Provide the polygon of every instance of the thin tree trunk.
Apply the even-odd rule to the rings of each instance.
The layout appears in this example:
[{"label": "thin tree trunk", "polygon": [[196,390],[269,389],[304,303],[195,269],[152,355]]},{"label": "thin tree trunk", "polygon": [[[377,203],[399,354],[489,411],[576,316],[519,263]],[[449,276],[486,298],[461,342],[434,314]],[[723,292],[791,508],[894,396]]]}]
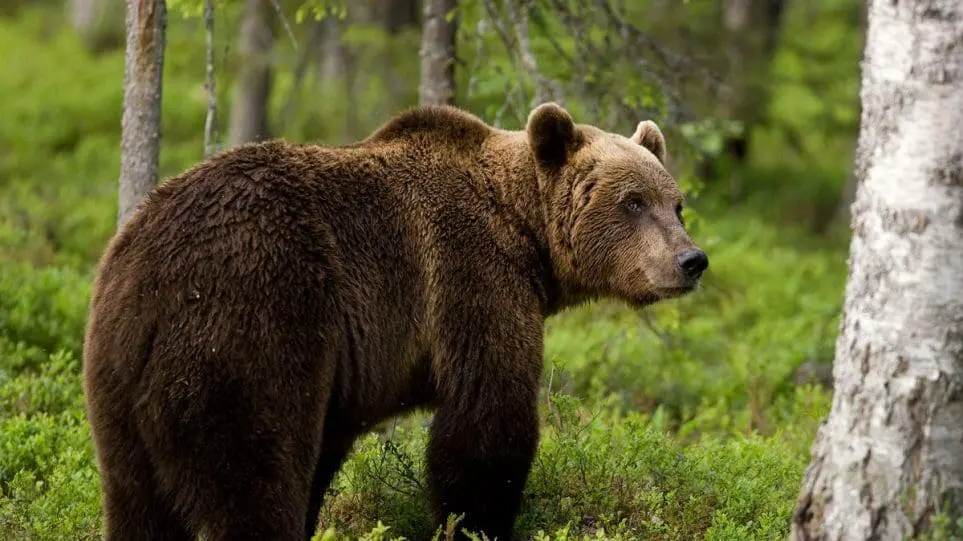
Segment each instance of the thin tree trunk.
[{"label": "thin tree trunk", "polygon": [[[747,131],[764,117],[769,98],[769,73],[772,58],[776,50],[781,23],[787,0],[723,0],[721,4],[723,11],[723,22],[727,32],[729,44],[730,85],[734,91],[729,111],[735,118],[744,122]],[[730,151],[736,159],[743,160],[748,152],[748,133],[743,133],[732,141]]]},{"label": "thin tree trunk", "polygon": [[205,88],[208,95],[208,107],[204,133],[204,154],[206,158],[217,151],[216,131],[217,107],[216,80],[214,70],[214,13],[213,0],[205,0],[204,15],[206,35],[206,55]]},{"label": "thin tree trunk", "polygon": [[229,142],[232,146],[271,138],[268,115],[268,107],[272,82],[271,54],[273,46],[274,36],[269,20],[272,8],[267,0],[245,0],[245,11],[241,26],[238,45],[239,50],[240,64],[233,92],[230,114]]},{"label": "thin tree trunk", "polygon": [[158,178],[158,165],[161,134],[161,102],[166,23],[166,0],[128,0],[126,20],[127,37],[124,84],[125,88],[122,122],[118,228],[126,222],[149,191],[156,186]]},{"label": "thin tree trunk", "polygon": [[456,6],[458,0],[424,0],[423,14],[422,40],[420,49],[421,69],[419,92],[419,101],[421,105],[432,104],[453,104],[455,91],[454,75],[455,44],[457,29],[457,19],[448,20],[447,16]]},{"label": "thin tree trunk", "polygon": [[[371,7],[368,2],[356,2],[348,11],[346,19],[342,20],[332,17],[322,21],[324,25],[323,44],[323,56],[320,68],[321,82],[327,89],[342,97],[346,105],[344,109],[344,128],[340,138],[345,141],[355,140],[364,136],[365,129],[362,120],[363,113],[359,105],[359,96],[362,92],[361,81],[363,77],[370,75],[357,60],[360,55],[359,46],[347,44],[343,38],[345,29],[355,24],[365,25],[371,22]],[[370,113],[370,108],[365,108],[364,113]]]},{"label": "thin tree trunk", "polygon": [[930,0],[870,1],[869,24],[863,67],[861,128],[855,170],[859,181],[853,212],[853,234],[843,322],[836,347],[834,400],[828,420],[818,432],[793,519],[793,537],[798,540],[900,539],[923,532],[943,506],[958,516],[963,509],[963,227],[963,71],[963,3]]},{"label": "thin tree trunk", "polygon": [[344,81],[348,75],[348,51],[342,39],[344,23],[335,16],[328,16],[318,24],[322,24],[322,56],[320,66],[321,79],[324,83]]},{"label": "thin tree trunk", "polygon": [[[719,6],[724,35],[727,92],[719,101],[719,116],[740,122],[742,126],[742,132],[724,137],[722,158],[741,165],[748,158],[750,150],[750,136],[753,128],[764,120],[769,101],[769,76],[771,61],[776,49],[783,16],[788,0],[721,0]],[[700,177],[714,177],[720,173],[718,159],[705,161],[700,167]],[[741,198],[742,183],[737,173],[729,177],[730,198],[734,201]]]},{"label": "thin tree trunk", "polygon": [[528,30],[529,22],[529,2],[525,0],[507,0],[507,7],[509,16],[515,36],[515,53],[518,55],[521,67],[534,82],[534,103],[539,104],[551,101],[557,101],[564,105],[563,92],[554,81],[544,75],[539,68],[537,60],[532,49]]},{"label": "thin tree trunk", "polygon": [[721,175],[728,179],[731,200],[735,201],[741,198],[742,183],[737,171],[733,174],[724,174],[720,167],[724,163],[743,164],[750,154],[750,136],[753,128],[764,120],[768,106],[771,61],[776,51],[781,24],[789,0],[720,0],[719,5],[723,39],[721,43],[727,75],[725,80],[727,91],[719,97],[716,115],[741,123],[742,129],[739,133],[724,136],[722,153],[699,164],[698,173],[701,178],[714,178]]}]

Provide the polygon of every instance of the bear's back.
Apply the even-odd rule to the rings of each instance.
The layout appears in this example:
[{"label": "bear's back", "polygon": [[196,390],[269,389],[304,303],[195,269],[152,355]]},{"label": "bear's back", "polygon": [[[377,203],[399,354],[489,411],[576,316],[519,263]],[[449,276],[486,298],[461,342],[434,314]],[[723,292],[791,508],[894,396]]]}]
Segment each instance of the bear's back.
[{"label": "bear's back", "polygon": [[[273,141],[241,146],[216,155],[164,183],[153,192],[111,244],[102,262],[102,288],[136,283],[135,291],[165,317],[179,317],[197,307],[197,299],[236,299],[218,301],[219,308],[244,318],[282,288],[304,297],[320,295],[331,309],[326,325],[337,327],[342,335],[350,334],[355,357],[378,357],[389,351],[401,368],[430,353],[439,306],[472,304],[478,299],[461,299],[458,290],[468,283],[492,276],[483,269],[504,255],[497,238],[499,225],[490,198],[483,193],[488,172],[478,169],[475,156],[489,133],[468,118],[446,125],[436,110],[398,117],[363,142],[338,148]],[[404,388],[398,382],[382,381],[383,389]],[[133,298],[117,299],[115,303],[140,303]],[[403,369],[396,376],[407,377]]]},{"label": "bear's back", "polygon": [[130,292],[150,292],[149,300],[161,314],[173,317],[194,309],[202,298],[242,318],[283,289],[302,292],[302,296],[324,295],[328,306],[337,308],[339,318],[330,325],[367,328],[363,349],[397,348],[413,330],[400,322],[417,321],[424,312],[424,263],[413,212],[396,185],[380,170],[382,160],[368,149],[329,149],[274,141],[242,146],[216,156],[169,180],[153,192],[113,241],[102,260],[101,288],[114,288],[123,284],[137,284]]}]

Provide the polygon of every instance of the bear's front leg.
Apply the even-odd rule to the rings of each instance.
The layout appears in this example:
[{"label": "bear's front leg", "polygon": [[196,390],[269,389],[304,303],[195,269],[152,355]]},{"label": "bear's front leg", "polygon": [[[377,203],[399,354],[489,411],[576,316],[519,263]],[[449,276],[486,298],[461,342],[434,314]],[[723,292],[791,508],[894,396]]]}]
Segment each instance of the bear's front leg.
[{"label": "bear's front leg", "polygon": [[[433,508],[438,518],[443,521],[450,515],[465,515],[458,528],[485,535],[491,540],[508,541],[519,509],[523,490],[537,448],[538,430],[537,416],[530,412],[518,410],[517,416],[498,413],[496,405],[478,405],[490,410],[478,417],[466,417],[466,412],[457,408],[442,407],[436,414],[431,431],[431,439],[428,449],[428,477]],[[459,534],[455,539],[468,539]]]},{"label": "bear's front leg", "polygon": [[[486,535],[490,540],[509,541],[520,506],[524,488],[537,448],[539,433],[537,406],[538,382],[542,364],[542,322],[539,315],[521,318],[516,306],[502,315],[485,318],[474,313],[471,324],[451,329],[452,344],[458,344],[436,360],[440,401],[433,420],[427,454],[427,474],[431,503],[437,519],[443,524],[450,514],[465,515],[458,528]],[[468,539],[459,533],[456,539]]]}]

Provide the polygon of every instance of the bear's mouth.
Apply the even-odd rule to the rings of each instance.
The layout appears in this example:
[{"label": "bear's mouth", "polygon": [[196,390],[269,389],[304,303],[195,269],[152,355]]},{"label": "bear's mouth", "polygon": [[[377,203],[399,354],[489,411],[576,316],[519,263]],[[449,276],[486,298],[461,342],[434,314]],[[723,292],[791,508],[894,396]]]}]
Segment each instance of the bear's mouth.
[{"label": "bear's mouth", "polygon": [[638,307],[644,307],[664,301],[682,297],[698,289],[699,281],[687,282],[681,285],[665,287],[655,287],[650,293],[639,295],[626,299],[631,305]]},{"label": "bear's mouth", "polygon": [[663,299],[668,299],[680,297],[688,294],[698,289],[701,280],[695,279],[697,280],[688,280],[680,285],[660,288],[657,294]]},{"label": "bear's mouth", "polygon": [[662,285],[650,279],[644,268],[642,273],[646,281],[648,292],[641,295],[635,295],[628,299],[631,304],[638,306],[646,306],[651,304],[684,296],[691,293],[697,289],[701,282],[701,276],[693,279],[689,278],[684,278],[670,285]]}]

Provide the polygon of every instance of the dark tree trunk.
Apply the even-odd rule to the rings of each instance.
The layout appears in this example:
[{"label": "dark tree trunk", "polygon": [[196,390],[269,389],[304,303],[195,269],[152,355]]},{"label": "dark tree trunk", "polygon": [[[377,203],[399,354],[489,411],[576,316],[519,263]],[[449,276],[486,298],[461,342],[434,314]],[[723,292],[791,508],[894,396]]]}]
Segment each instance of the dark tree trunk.
[{"label": "dark tree trunk", "polygon": [[271,57],[274,39],[273,29],[270,23],[271,7],[268,0],[245,0],[245,9],[238,40],[239,56],[240,65],[234,86],[230,114],[230,130],[229,141],[231,146],[268,139],[272,136],[270,129],[268,107],[273,77]]},{"label": "dark tree trunk", "polygon": [[393,34],[399,32],[407,27],[412,27],[417,26],[419,19],[419,2],[416,0],[383,0],[384,8],[384,22],[385,28],[388,32]]},{"label": "dark tree trunk", "polygon": [[321,83],[330,89],[336,89],[338,94],[342,94],[345,102],[344,132],[342,135],[345,140],[355,140],[363,136],[365,122],[361,119],[371,113],[372,107],[367,107],[362,112],[358,105],[358,95],[363,78],[370,76],[371,69],[367,70],[356,61],[361,52],[357,47],[352,47],[343,40],[344,28],[354,24],[367,25],[372,24],[372,0],[353,3],[349,8],[346,21],[331,17],[323,21],[323,54],[320,67]]},{"label": "dark tree trunk", "polygon": [[400,36],[407,31],[416,31],[419,18],[419,3],[414,0],[383,0],[378,4],[384,11],[380,14],[382,26],[388,35],[388,49],[381,56],[382,62],[381,71],[388,91],[384,105],[389,115],[395,113],[406,99],[406,95],[410,90],[410,81],[400,71],[391,48],[396,47]]},{"label": "dark tree trunk", "polygon": [[[765,120],[769,100],[770,68],[772,58],[777,48],[782,19],[788,0],[722,0],[720,4],[722,23],[725,30],[725,63],[727,67],[726,84],[730,90],[721,101],[721,116],[739,122],[742,127],[739,133],[725,136],[720,160],[740,165],[748,159],[750,152],[750,139],[752,130]],[[730,196],[735,200],[741,197],[741,182],[734,176],[729,179]],[[717,175],[719,163],[710,161],[703,165],[702,176],[712,177]]]},{"label": "dark tree trunk", "polygon": [[743,123],[745,128],[740,134],[727,138],[725,147],[729,156],[739,162],[744,161],[749,154],[749,136],[751,129],[764,119],[769,100],[769,78],[771,61],[777,47],[782,18],[786,5],[786,0],[722,0],[724,25],[727,31],[729,44],[728,56],[731,76],[728,81],[733,90],[729,107],[731,116]]},{"label": "dark tree trunk", "polygon": [[320,66],[320,77],[325,83],[346,80],[348,73],[348,52],[342,38],[344,23],[335,17],[326,17],[321,23],[322,42],[321,46],[322,52]]}]

